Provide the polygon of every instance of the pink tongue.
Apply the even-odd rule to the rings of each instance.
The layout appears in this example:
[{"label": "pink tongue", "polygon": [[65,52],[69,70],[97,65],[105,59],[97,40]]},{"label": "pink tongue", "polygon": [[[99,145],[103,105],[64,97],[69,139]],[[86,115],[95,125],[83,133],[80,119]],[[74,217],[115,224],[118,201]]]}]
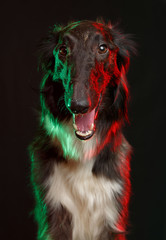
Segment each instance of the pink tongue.
[{"label": "pink tongue", "polygon": [[75,123],[79,131],[84,132],[85,132],[91,129],[92,122],[94,125],[95,110],[96,109],[92,110],[91,112],[85,114],[81,114],[75,115]]}]

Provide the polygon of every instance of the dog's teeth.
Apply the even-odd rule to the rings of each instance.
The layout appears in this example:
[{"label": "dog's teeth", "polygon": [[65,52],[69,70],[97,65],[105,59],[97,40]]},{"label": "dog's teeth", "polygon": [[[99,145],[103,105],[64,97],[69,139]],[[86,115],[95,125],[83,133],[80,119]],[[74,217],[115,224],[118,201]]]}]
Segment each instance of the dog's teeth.
[{"label": "dog's teeth", "polygon": [[73,124],[74,129],[77,130],[78,130],[77,125],[75,124]]},{"label": "dog's teeth", "polygon": [[81,136],[86,136],[92,133],[92,132],[93,131],[89,130],[85,132],[77,131],[76,133]]},{"label": "dog's teeth", "polygon": [[90,130],[93,130],[94,126],[94,124],[92,122]]}]

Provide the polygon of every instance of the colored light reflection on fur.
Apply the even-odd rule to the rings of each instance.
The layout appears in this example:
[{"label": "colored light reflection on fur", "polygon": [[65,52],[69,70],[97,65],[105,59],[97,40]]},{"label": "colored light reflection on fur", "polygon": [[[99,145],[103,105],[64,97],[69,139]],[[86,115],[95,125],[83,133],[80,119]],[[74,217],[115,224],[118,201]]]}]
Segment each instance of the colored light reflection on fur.
[{"label": "colored light reflection on fur", "polygon": [[95,240],[104,239],[125,240],[125,229],[127,224],[128,206],[130,191],[130,183],[129,179],[130,171],[130,146],[122,134],[121,129],[127,117],[127,104],[129,93],[125,75],[129,64],[129,53],[132,49],[123,36],[117,32],[113,35],[114,30],[110,24],[96,23],[89,21],[79,21],[65,26],[55,26],[44,47],[43,58],[41,62],[44,75],[41,85],[41,107],[40,134],[30,148],[32,164],[32,175],[31,179],[37,204],[35,210],[35,219],[38,224],[38,240],[84,240]]},{"label": "colored light reflection on fur", "polygon": [[50,119],[50,117],[46,117],[45,121],[46,127],[47,130],[49,135],[53,138],[55,138],[56,137],[60,142],[62,146],[63,152],[63,157],[66,159],[73,159],[78,160],[79,158],[78,152],[74,145],[74,142],[71,134],[75,134],[73,133],[75,132],[71,133],[70,131],[66,126],[65,128],[65,124],[61,124],[57,119]]},{"label": "colored light reflection on fur", "polygon": [[[62,156],[65,158],[71,158],[77,160],[78,160],[78,155],[77,151],[74,146],[73,140],[70,133],[67,128],[64,127],[64,124],[62,124],[57,120],[59,119],[54,119],[54,118],[50,112],[45,104],[45,100],[43,99],[43,95],[41,95],[42,116],[41,121],[41,125],[44,124],[46,125],[46,128],[49,135],[54,138],[57,137],[57,139],[60,139],[60,143],[61,142],[64,155]],[[41,89],[43,89],[48,78],[51,74],[54,81],[59,81],[57,80],[61,79],[66,92],[72,94],[72,88],[69,89],[69,85],[71,78],[70,74],[71,70],[70,68],[67,68],[67,64],[66,62],[64,63],[59,59],[58,54],[59,52],[54,49],[53,54],[55,58],[55,63],[54,72],[52,73],[48,72],[44,77],[41,85]],[[58,69],[59,68],[62,67],[60,72]],[[73,146],[71,151],[71,145]]]},{"label": "colored light reflection on fur", "polygon": [[34,169],[37,168],[36,164],[34,160],[34,154],[31,148],[29,148],[30,155],[31,159],[31,184],[32,184],[35,197],[36,201],[36,205],[34,211],[35,220],[38,224],[38,228],[37,239],[40,240],[51,240],[48,235],[47,231],[48,231],[47,213],[47,208],[44,202],[44,196],[42,191],[40,187],[36,184],[35,179],[34,173]]}]

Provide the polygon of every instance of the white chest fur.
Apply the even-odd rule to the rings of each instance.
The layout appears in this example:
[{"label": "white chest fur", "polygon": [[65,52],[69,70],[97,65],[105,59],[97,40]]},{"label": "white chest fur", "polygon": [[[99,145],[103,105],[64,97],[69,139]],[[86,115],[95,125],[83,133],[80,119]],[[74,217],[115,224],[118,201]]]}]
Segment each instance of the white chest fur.
[{"label": "white chest fur", "polygon": [[92,173],[92,169],[94,162],[93,160],[86,162],[82,162],[70,161],[65,164],[55,164],[54,169],[54,174],[50,176],[46,183],[49,190],[46,196],[46,201],[50,202],[52,206],[56,208],[61,204],[72,214],[73,234],[73,240],[80,240],[84,239],[89,240],[97,240],[105,225],[108,225],[115,229],[118,216],[118,210],[116,207],[115,201],[114,194],[118,192],[119,193],[122,191],[121,186],[119,183],[105,179],[104,177],[95,177]]}]

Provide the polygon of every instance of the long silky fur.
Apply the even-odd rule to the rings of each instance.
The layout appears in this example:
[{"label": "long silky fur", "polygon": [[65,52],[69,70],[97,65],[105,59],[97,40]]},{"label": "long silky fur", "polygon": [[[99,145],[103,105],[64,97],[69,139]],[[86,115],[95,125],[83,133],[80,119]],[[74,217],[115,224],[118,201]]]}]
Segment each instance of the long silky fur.
[{"label": "long silky fur", "polygon": [[[34,212],[36,221],[38,225],[38,229],[37,240],[125,240],[126,238],[126,228],[128,213],[128,204],[130,193],[130,179],[129,181],[131,147],[124,137],[121,130],[124,122],[127,118],[128,87],[125,74],[128,68],[129,60],[129,53],[134,51],[133,42],[125,35],[121,33],[109,24],[96,22],[105,29],[110,31],[114,43],[119,49],[117,54],[116,61],[119,71],[118,80],[118,84],[114,90],[109,84],[106,88],[100,105],[96,122],[96,131],[93,137],[87,141],[81,141],[77,139],[73,131],[72,122],[72,115],[65,105],[64,90],[62,83],[53,80],[55,61],[53,52],[59,40],[61,33],[65,31],[66,27],[60,26],[54,27],[50,32],[48,37],[44,39],[40,48],[41,52],[40,61],[43,73],[43,84],[41,84],[41,101],[42,107],[41,122],[35,139],[29,148],[32,161],[32,173],[31,178],[36,202],[36,206]],[[117,76],[113,75],[112,78],[116,80]],[[115,93],[114,99],[112,99],[112,93]],[[54,126],[56,121],[58,128]],[[71,136],[69,142],[67,136]]]}]

